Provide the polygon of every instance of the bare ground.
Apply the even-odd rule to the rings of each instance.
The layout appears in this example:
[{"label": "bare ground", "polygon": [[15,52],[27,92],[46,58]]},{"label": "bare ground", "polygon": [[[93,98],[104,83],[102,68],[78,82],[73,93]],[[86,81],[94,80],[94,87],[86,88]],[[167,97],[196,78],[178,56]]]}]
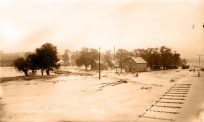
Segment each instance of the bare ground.
[{"label": "bare ground", "polygon": [[[137,77],[133,74],[123,74],[119,76],[110,71],[102,71],[102,79],[98,81],[98,76],[97,72],[89,72],[82,76],[83,72],[74,72],[73,74],[66,72],[52,76],[37,76],[26,78],[25,77],[5,78],[1,84],[3,88],[3,99],[1,99],[0,113],[1,117],[0,120],[5,122],[9,121],[13,122],[20,121],[60,121],[120,121],[157,122],[173,121],[182,122],[202,122],[202,118],[201,114],[204,109],[204,99],[202,94],[204,89],[203,81],[204,75],[202,72],[201,77],[197,77],[197,72],[190,72],[186,70],[170,70],[168,71],[162,71],[139,73],[139,77]],[[172,106],[169,100],[161,98],[174,84],[180,85],[181,84],[191,84],[186,95],[185,100],[177,99],[184,104],[177,105],[178,109],[161,108],[161,106]],[[158,101],[156,106],[138,119],[139,116],[155,103],[155,101]],[[8,81],[17,81],[19,82],[5,82]],[[174,99],[173,103],[177,103]],[[171,114],[173,113],[180,113],[178,114]]]}]

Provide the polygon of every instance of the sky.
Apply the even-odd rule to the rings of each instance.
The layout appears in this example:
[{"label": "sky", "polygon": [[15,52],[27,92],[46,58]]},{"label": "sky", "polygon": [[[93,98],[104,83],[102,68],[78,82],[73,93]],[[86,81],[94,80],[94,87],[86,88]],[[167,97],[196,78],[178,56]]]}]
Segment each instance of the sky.
[{"label": "sky", "polygon": [[47,42],[52,43],[57,46],[59,52],[63,52],[65,49],[74,50],[79,50],[83,47],[98,48],[100,47],[103,52],[108,49],[113,50],[114,45],[117,49],[122,48],[130,51],[137,48],[159,47],[163,45],[171,48],[181,54],[182,57],[187,58],[195,58],[200,54],[204,55],[204,30],[203,26],[204,22],[204,0],[0,0],[0,50],[7,52],[21,52],[32,51],[36,48]]}]

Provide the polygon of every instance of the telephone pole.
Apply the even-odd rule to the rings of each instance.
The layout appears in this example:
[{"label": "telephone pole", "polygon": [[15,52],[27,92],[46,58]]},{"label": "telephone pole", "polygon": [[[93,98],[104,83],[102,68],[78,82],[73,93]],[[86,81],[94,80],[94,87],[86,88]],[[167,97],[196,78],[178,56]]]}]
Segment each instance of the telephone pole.
[{"label": "telephone pole", "polygon": [[199,59],[199,67],[200,69],[200,64],[201,56],[203,55],[198,55]]},{"label": "telephone pole", "polygon": [[115,48],[115,44],[114,46],[114,68],[116,75],[117,73],[116,59]]},{"label": "telephone pole", "polygon": [[114,46],[114,62],[115,60],[115,44]]},{"label": "telephone pole", "polygon": [[201,56],[203,55],[198,55],[199,59],[199,68],[198,73],[198,77],[200,77],[200,68],[201,70],[200,65]]},{"label": "telephone pole", "polygon": [[[198,77],[200,77],[200,68],[201,70],[200,64],[201,56],[203,55],[198,55],[199,59],[198,58],[199,62],[199,66]],[[192,28],[194,29],[195,27],[194,23]],[[202,24],[203,29],[204,28],[204,24]]]},{"label": "telephone pole", "polygon": [[100,66],[100,46],[99,48],[99,79],[101,79],[101,75]]}]

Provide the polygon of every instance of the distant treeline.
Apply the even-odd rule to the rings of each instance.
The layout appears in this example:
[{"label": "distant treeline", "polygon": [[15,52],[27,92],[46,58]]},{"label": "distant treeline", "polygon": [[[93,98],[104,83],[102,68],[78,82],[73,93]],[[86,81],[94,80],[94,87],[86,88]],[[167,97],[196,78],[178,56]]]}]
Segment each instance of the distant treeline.
[{"label": "distant treeline", "polygon": [[[151,69],[171,69],[178,68],[178,66],[186,65],[187,63],[185,59],[181,59],[181,58],[180,54],[175,51],[172,51],[172,49],[165,46],[162,46],[158,48],[136,49],[132,50],[134,51],[130,51],[123,49],[118,49],[115,54],[108,50],[104,53],[101,53],[101,60],[109,67],[114,67],[112,66],[117,65],[122,68],[123,68],[124,65],[126,61],[130,56],[135,57],[141,57],[147,61],[148,65]],[[72,52],[68,50],[65,50],[65,52],[62,56],[61,59],[65,62],[64,65],[71,65],[75,64],[80,67],[81,66],[85,66],[86,70],[87,68],[87,67],[93,64],[94,60],[98,60],[98,50],[96,49],[90,48],[92,49],[87,48],[83,48],[79,51]],[[72,63],[70,61],[71,59]]]},{"label": "distant treeline", "polygon": [[[144,58],[147,62],[149,67],[152,69],[169,69],[176,68],[179,66],[186,65],[186,60],[181,58],[180,54],[175,51],[172,51],[172,49],[165,46],[161,46],[161,47],[154,48],[140,49],[135,49],[131,51],[126,50],[124,49],[120,49],[116,50],[115,54],[115,56],[113,51],[109,50],[105,51],[106,52],[101,52],[101,61],[107,65],[105,66],[112,68],[116,65],[123,67],[124,64],[128,57],[132,56],[135,57],[140,57]],[[61,65],[70,66],[70,65],[85,66],[86,68],[91,65],[92,65],[95,60],[98,60],[98,53],[99,55],[98,49],[90,48],[82,48],[81,50],[75,51],[66,50],[65,49],[64,54],[58,54],[58,58],[62,60],[60,60]],[[0,51],[0,66],[14,66],[14,60],[18,58],[19,57],[28,57],[26,56],[30,53],[13,53],[7,54]]]},{"label": "distant treeline", "polygon": [[13,61],[19,57],[25,56],[23,55],[26,53],[5,53],[2,51],[0,51],[0,66],[3,67],[14,66],[14,65]]}]

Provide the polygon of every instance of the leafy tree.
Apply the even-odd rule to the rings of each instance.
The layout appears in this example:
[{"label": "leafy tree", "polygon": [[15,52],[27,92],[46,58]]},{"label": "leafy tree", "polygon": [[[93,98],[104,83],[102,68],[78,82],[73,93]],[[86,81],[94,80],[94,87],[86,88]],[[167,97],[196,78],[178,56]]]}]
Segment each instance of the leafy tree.
[{"label": "leafy tree", "polygon": [[79,67],[81,67],[83,64],[83,60],[80,58],[79,58],[75,60],[76,65]]},{"label": "leafy tree", "polygon": [[171,50],[171,49],[167,47],[163,46],[160,48],[160,59],[161,65],[163,68],[164,69],[170,69],[177,68],[181,61],[180,56],[180,54],[175,52],[175,50],[173,54]]},{"label": "leafy tree", "polygon": [[95,60],[99,59],[99,55],[98,50],[97,50],[93,48],[91,48],[89,52],[89,55],[90,65],[94,65]]},{"label": "leafy tree", "polygon": [[75,63],[78,67],[78,68],[82,66],[82,64],[79,57],[76,59],[75,58]]},{"label": "leafy tree", "polygon": [[55,69],[59,68],[60,65],[57,63],[59,60],[57,54],[57,50],[56,46],[54,46],[50,43],[46,43],[41,46],[41,47],[36,49],[35,53],[26,53],[26,60],[23,58],[17,58],[14,62],[15,67],[20,71],[23,71],[27,77],[28,75],[28,70],[32,70],[33,74],[34,72],[35,74],[36,70],[41,69],[42,76],[45,69],[48,76],[49,75],[49,71]]},{"label": "leafy tree", "polygon": [[33,75],[35,73],[38,68],[39,70],[39,62],[40,62],[37,55],[34,53],[30,53],[32,54],[28,54],[26,58],[26,61],[28,64],[29,69],[32,70]]},{"label": "leafy tree", "polygon": [[181,64],[180,54],[175,52],[174,51],[173,58],[173,63],[172,61],[173,65],[173,68],[177,68],[177,66]]},{"label": "leafy tree", "polygon": [[135,57],[141,57],[145,58],[146,53],[145,55],[145,49],[136,49],[132,51],[134,52],[133,53]]},{"label": "leafy tree", "polygon": [[121,69],[121,74],[122,72],[122,71],[124,64],[130,55],[130,53],[126,50],[122,49],[118,49],[116,53],[116,57],[118,61],[119,65]]},{"label": "leafy tree", "polygon": [[77,65],[79,67],[83,65],[84,65],[86,70],[87,70],[87,69],[89,65],[93,65],[94,61],[98,59],[98,50],[91,48],[92,49],[86,48],[82,48],[80,52],[79,51],[79,56],[78,57],[75,61],[75,62]]},{"label": "leafy tree", "polygon": [[166,47],[164,46],[163,45],[160,49],[161,57],[161,64],[165,70],[166,66],[167,68],[167,59],[168,61],[166,53]]},{"label": "leafy tree", "polygon": [[108,66],[112,68],[114,65],[112,62],[112,59],[111,50],[107,50],[104,55],[104,63],[105,61],[108,65]]},{"label": "leafy tree", "polygon": [[75,62],[72,62],[73,66],[74,64],[73,63],[77,64],[76,63],[77,58],[78,59],[80,54],[79,53],[81,52],[78,51],[74,51],[76,52],[72,52],[71,56],[71,60]]},{"label": "leafy tree", "polygon": [[150,68],[153,69],[158,69],[160,64],[160,53],[158,48],[147,48],[149,49],[145,50],[145,55],[143,55],[143,58],[147,61]]},{"label": "leafy tree", "polygon": [[21,57],[22,58],[16,58],[18,59],[14,60],[14,64],[15,68],[19,69],[17,70],[20,71],[24,72],[24,73],[27,77],[28,75],[29,66],[25,59]]},{"label": "leafy tree", "polygon": [[160,55],[159,48],[154,48],[152,54],[152,63],[151,68],[154,69],[160,69]]},{"label": "leafy tree", "polygon": [[57,47],[52,45],[51,43],[46,43],[42,45],[41,48],[37,48],[36,50],[36,54],[38,58],[39,62],[39,67],[41,70],[42,75],[43,75],[43,71],[46,70],[47,75],[49,75],[49,71],[54,69],[58,69],[60,65],[57,63],[59,60],[57,54]]},{"label": "leafy tree", "polygon": [[171,49],[167,47],[163,46],[160,48],[161,57],[161,61],[160,59],[161,63],[162,67],[163,65],[163,69],[167,69],[171,67],[172,60],[172,56]]},{"label": "leafy tree", "polygon": [[81,49],[78,59],[74,62],[79,66],[80,66],[84,65],[86,70],[87,70],[88,66],[89,66],[91,61],[90,60],[89,49],[87,48],[83,48]]},{"label": "leafy tree", "polygon": [[79,53],[79,51],[76,51],[72,53],[71,58],[72,60],[76,60],[79,56],[80,51]]},{"label": "leafy tree", "polygon": [[89,52],[90,56],[91,61],[92,60],[94,60],[98,59],[99,53],[98,55],[98,50],[93,48],[91,48]]},{"label": "leafy tree", "polygon": [[139,56],[143,58],[148,62],[148,66],[152,69],[160,69],[160,67],[164,67],[162,68],[165,69],[177,68],[177,67],[180,63],[180,54],[175,52],[173,54],[170,48],[163,46],[159,48],[137,49],[133,50],[133,52],[132,52],[135,57],[138,57]]},{"label": "leafy tree", "polygon": [[65,50],[64,55],[62,55],[63,60],[65,64],[65,66],[68,65],[69,61],[69,50]]}]

